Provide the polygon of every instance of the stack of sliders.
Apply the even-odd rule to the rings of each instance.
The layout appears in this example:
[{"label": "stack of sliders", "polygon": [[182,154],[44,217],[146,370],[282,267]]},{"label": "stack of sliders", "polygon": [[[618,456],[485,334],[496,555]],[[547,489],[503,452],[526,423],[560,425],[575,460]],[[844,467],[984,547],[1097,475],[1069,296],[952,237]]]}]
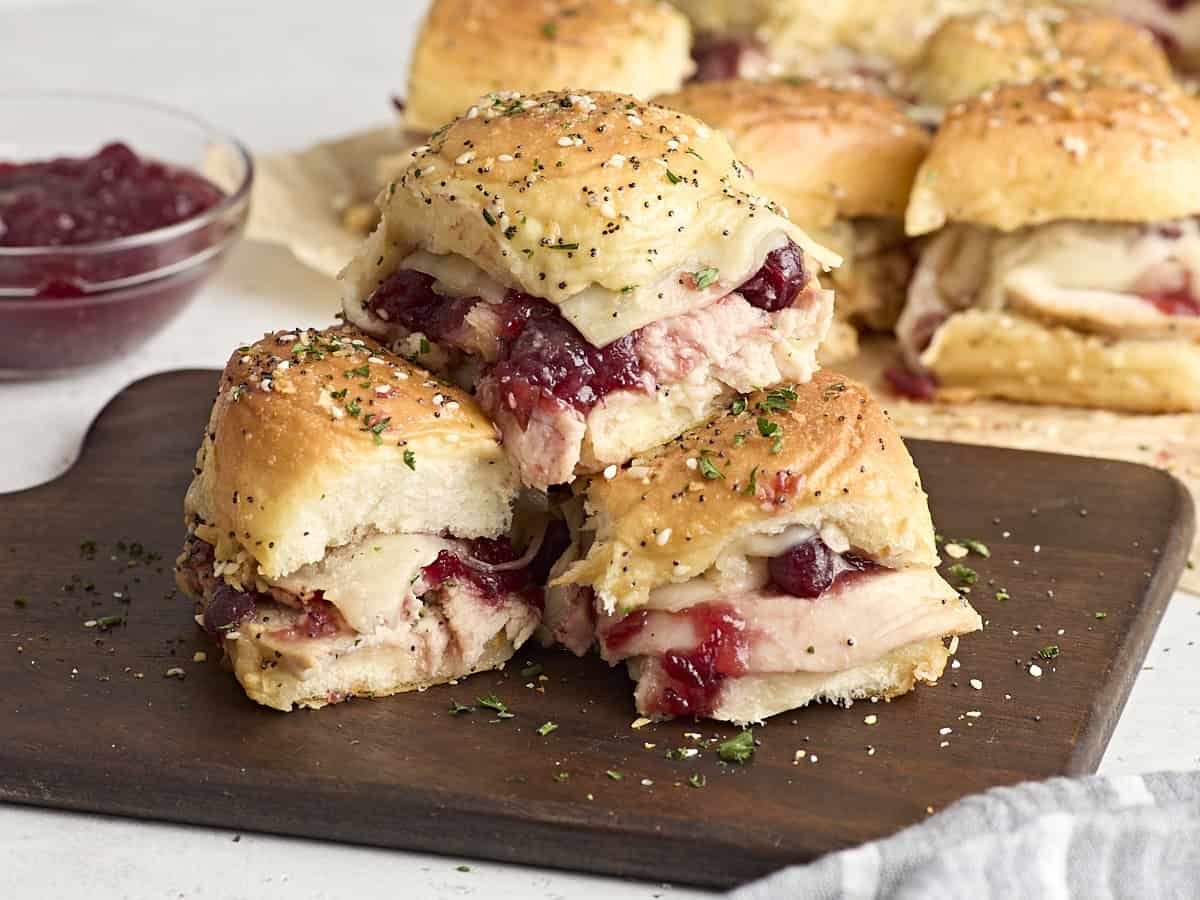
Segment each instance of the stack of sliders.
[{"label": "stack of sliders", "polygon": [[1082,76],[991,89],[950,111],[917,178],[906,217],[910,235],[934,234],[923,250],[897,330],[901,348],[923,391],[949,400],[986,397],[1152,413],[1200,410],[1200,228],[1195,217],[1200,211],[1200,104],[1177,88],[1110,76]]},{"label": "stack of sliders", "polygon": [[834,327],[822,348],[821,361],[830,364],[854,355],[858,347],[855,326],[890,331],[901,311],[917,251],[904,232],[903,217],[915,175],[928,150],[930,138],[896,100],[827,80],[787,80],[773,81],[730,80],[698,83],[656,101],[689,113],[723,130],[766,194],[786,208],[790,218],[844,259],[830,276],[837,297]]},{"label": "stack of sliders", "polygon": [[538,626],[543,593],[508,540],[519,485],[494,429],[467,394],[449,387],[350,328],[277,332],[235,352],[224,371],[185,503],[188,537],[175,571],[180,589],[198,601],[200,625],[223,646],[237,678],[251,699],[273,708],[318,707],[353,696],[381,696],[425,687],[502,665]]},{"label": "stack of sliders", "polygon": [[[597,642],[608,661],[630,660],[643,713],[754,720],[819,699],[893,696],[940,675],[948,654],[943,640],[981,627],[977,614],[938,577],[927,501],[903,444],[862,388],[817,367],[815,355],[832,319],[832,297],[818,273],[838,261],[768,203],[719,132],[683,113],[611,92],[491,93],[433,136],[380,198],[381,223],[344,273],[346,327],[332,334],[273,335],[231,360],[188,499],[191,533],[179,578],[202,602],[204,624],[221,635],[247,693],[281,708],[432,683],[500,663],[535,628],[550,541],[507,541],[517,486],[569,495],[570,546],[554,566],[543,631],[581,653]],[[473,654],[447,657],[410,635],[474,634]],[[340,626],[333,643],[309,624],[315,606]],[[469,389],[478,401],[422,372],[418,363]],[[387,677],[358,679],[379,658]],[[279,654],[300,660],[283,681]],[[273,414],[305,428],[269,426]]]}]

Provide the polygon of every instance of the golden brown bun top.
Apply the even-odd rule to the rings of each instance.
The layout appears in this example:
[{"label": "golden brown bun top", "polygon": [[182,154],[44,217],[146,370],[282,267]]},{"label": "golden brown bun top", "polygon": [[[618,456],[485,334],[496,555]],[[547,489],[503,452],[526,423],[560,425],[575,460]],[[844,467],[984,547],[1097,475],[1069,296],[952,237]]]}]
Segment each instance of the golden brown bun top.
[{"label": "golden brown bun top", "polygon": [[590,584],[621,607],[642,605],[649,591],[666,584],[685,581],[704,573],[732,541],[748,533],[783,529],[791,524],[836,525],[847,535],[851,546],[890,567],[927,566],[937,563],[932,524],[917,470],[885,412],[861,385],[824,369],[808,384],[777,388],[740,399],[725,414],[679,438],[610,478],[596,477],[587,486],[587,505],[598,532],[586,558],[569,569],[563,581]]},{"label": "golden brown bun top", "polygon": [[989,11],[949,18],[928,41],[913,78],[913,86],[922,102],[944,107],[997,84],[1055,77],[1108,73],[1165,84],[1174,82],[1169,61],[1152,33],[1118,16],[1092,9],[1046,5],[1017,6],[1001,11]]},{"label": "golden brown bun top", "polygon": [[790,217],[804,228],[826,228],[834,219],[867,216],[902,218],[914,176],[929,147],[930,138],[894,100],[870,92],[842,88],[829,81],[787,79],[779,81],[713,81],[694,84],[677,93],[657,98],[656,103],[679,109],[725,131],[739,157],[750,167],[762,191],[785,207]]},{"label": "golden brown bun top", "polygon": [[950,222],[969,222],[1008,231],[1056,220],[1139,222],[1190,216],[1200,212],[1200,105],[1176,88],[1126,80],[1079,78],[992,88],[950,110],[917,177],[907,213],[906,228],[911,236],[931,232]]},{"label": "golden brown bun top", "polygon": [[[274,333],[233,353],[224,370],[184,508],[190,524],[208,525],[207,536],[220,539],[217,559],[233,558],[236,548],[246,551],[272,577],[322,558],[327,548],[372,531],[416,531],[436,534],[449,529],[461,537],[493,536],[507,528],[509,502],[517,486],[495,429],[466,393],[435,380],[429,373],[384,350],[376,342],[347,327],[320,331],[305,329]],[[443,456],[486,463],[500,471],[510,493],[482,496],[474,509],[391,510],[376,494],[399,494],[425,482],[427,494],[443,490],[431,482],[434,458]]]},{"label": "golden brown bun top", "polygon": [[[722,267],[721,276],[736,274],[726,269],[748,265],[755,238],[774,231],[786,234],[815,259],[812,272],[839,259],[813,243],[763,196],[720,132],[687,115],[616,93],[563,91],[530,95],[490,94],[468,113],[434,135],[429,146],[417,150],[407,170],[380,195],[382,223],[344,273],[347,309],[353,319],[356,306],[415,249],[466,258],[500,284],[560,304],[582,294],[563,314],[599,347],[626,332],[594,339],[598,331],[635,322],[628,330],[654,320],[660,280],[684,267],[699,269],[721,256],[739,261]],[[602,301],[586,289],[598,287],[609,295]]]},{"label": "golden brown bun top", "polygon": [[530,92],[576,84],[646,97],[678,87],[694,68],[690,55],[690,28],[685,18],[667,3],[652,0],[435,0],[426,17],[414,51],[405,116],[408,127],[428,133],[462,114],[481,94],[502,90]]}]

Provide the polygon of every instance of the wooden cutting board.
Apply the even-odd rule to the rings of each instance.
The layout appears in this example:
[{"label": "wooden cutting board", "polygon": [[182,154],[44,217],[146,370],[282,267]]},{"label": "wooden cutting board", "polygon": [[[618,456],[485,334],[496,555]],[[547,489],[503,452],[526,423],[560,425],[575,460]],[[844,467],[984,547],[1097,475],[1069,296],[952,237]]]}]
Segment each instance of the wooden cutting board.
[{"label": "wooden cutting board", "polygon": [[[0,499],[0,800],[373,844],[712,886],[730,886],[787,864],[889,834],[970,793],[1021,780],[1094,771],[1180,573],[1194,528],[1189,494],[1168,474],[1132,464],[951,444],[911,442],[942,534],[985,541],[992,555],[962,560],[980,573],[971,598],[989,624],[983,633],[965,638],[942,682],[889,704],[820,707],[777,718],[755,732],[762,746],[745,766],[722,764],[708,738],[732,736],[735,729],[685,721],[634,729],[630,684],[623,671],[556,651],[522,650],[507,670],[421,693],[285,715],[249,703],[192,621],[190,603],[174,592],[170,565],[183,540],[181,501],[216,382],[215,372],[180,372],[140,381],[118,396],[97,420],[77,467],[54,483]],[[452,717],[447,709],[494,692],[516,715],[502,722],[485,710]],[[667,759],[666,750],[700,747],[695,759]],[[544,737],[537,728],[550,720],[559,727]],[[106,616],[121,616],[124,624],[103,628]],[[540,664],[545,680],[520,670]]]}]

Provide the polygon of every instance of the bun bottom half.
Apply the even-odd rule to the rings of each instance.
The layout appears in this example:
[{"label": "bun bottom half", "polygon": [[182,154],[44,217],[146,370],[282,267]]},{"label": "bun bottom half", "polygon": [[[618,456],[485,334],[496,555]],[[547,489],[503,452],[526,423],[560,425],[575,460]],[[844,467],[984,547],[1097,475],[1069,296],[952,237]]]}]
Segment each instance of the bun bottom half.
[{"label": "bun bottom half", "polygon": [[297,708],[317,709],[352,697],[377,698],[410,691],[421,690],[480,672],[501,668],[513,655],[517,648],[503,631],[496,634],[469,668],[444,664],[434,672],[422,672],[415,658],[394,648],[376,647],[367,648],[326,661],[303,677],[280,668],[270,668],[272,652],[247,636],[225,642],[226,652],[236,677],[249,698],[262,705],[285,712]]},{"label": "bun bottom half", "polygon": [[1200,345],[1184,339],[1157,340],[1104,338],[1002,312],[971,310],[952,315],[940,326],[919,361],[939,379],[938,399],[953,402],[989,397],[1028,403],[1102,408],[1135,413],[1191,412],[1200,410]]},{"label": "bun bottom half", "polygon": [[[760,722],[770,717],[822,701],[849,707],[856,699],[888,700],[912,691],[918,682],[933,683],[942,675],[950,655],[942,639],[936,637],[903,646],[870,663],[835,673],[796,672],[749,675],[726,679],[716,706],[704,717],[741,725]],[[646,715],[661,687],[661,675],[657,662],[642,657],[628,661],[629,672],[636,681],[635,700],[639,713]]]}]

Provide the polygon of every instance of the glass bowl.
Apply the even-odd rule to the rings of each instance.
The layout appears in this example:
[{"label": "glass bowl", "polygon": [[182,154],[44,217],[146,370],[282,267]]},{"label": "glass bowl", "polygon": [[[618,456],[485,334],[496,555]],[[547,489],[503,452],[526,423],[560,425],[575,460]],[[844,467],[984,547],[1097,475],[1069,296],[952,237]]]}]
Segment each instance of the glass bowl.
[{"label": "glass bowl", "polygon": [[0,161],[18,163],[64,156],[89,157],[106,144],[119,141],[129,145],[139,157],[204,175],[225,193],[223,200],[198,215],[172,225],[121,238],[69,246],[23,247],[0,246],[0,377],[32,377],[97,364],[132,351],[179,314],[241,236],[248,213],[254,162],[243,144],[189,114],[159,104],[112,96],[77,93],[0,93],[0,122],[10,123],[0,141]]}]

